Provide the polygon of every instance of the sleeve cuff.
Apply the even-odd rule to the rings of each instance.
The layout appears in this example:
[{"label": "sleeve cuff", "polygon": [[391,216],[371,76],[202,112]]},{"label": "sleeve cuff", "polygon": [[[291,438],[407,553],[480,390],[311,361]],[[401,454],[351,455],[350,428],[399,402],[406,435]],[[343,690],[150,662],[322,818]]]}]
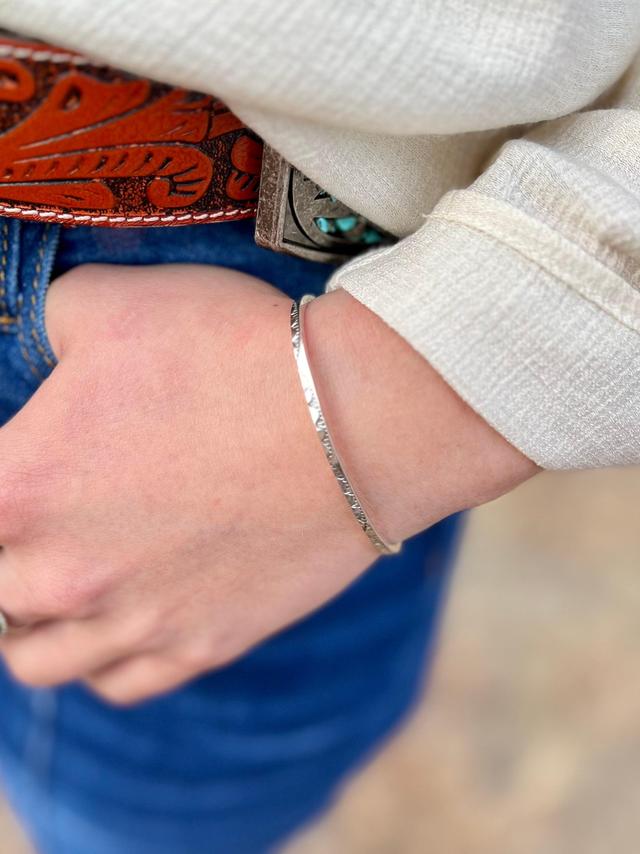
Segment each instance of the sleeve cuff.
[{"label": "sleeve cuff", "polygon": [[[551,469],[575,469],[640,463],[640,293],[577,247],[573,248],[584,257],[566,257],[567,277],[562,274],[563,255],[554,247],[541,248],[541,257],[527,257],[518,247],[519,211],[513,220],[513,239],[506,242],[477,227],[438,215],[438,208],[422,229],[389,250],[373,253],[341,268],[328,284],[329,289],[342,287],[383,319],[425,357],[466,402],[511,443],[540,466]],[[599,288],[590,294],[589,276],[572,282],[577,262],[591,266],[591,278],[599,280]]]}]

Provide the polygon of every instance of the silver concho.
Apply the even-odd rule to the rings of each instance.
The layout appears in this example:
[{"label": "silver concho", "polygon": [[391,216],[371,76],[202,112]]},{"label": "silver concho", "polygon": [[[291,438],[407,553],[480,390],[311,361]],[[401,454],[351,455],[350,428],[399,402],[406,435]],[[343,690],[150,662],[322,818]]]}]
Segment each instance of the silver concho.
[{"label": "silver concho", "polygon": [[369,249],[394,242],[394,238],[340,202],[292,166],[269,146],[265,146],[259,204],[256,226],[256,242],[261,246],[313,260],[334,263],[342,262]]}]

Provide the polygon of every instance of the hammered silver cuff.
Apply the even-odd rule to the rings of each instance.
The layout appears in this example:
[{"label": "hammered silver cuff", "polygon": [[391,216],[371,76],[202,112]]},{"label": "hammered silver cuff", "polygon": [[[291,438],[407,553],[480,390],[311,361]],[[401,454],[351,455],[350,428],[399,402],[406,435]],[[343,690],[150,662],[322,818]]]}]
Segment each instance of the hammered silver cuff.
[{"label": "hammered silver cuff", "polygon": [[342,466],[326,423],[306,351],[304,335],[303,307],[315,298],[311,295],[306,295],[298,302],[292,303],[290,318],[292,347],[298,372],[309,414],[327,459],[340,488],[357,522],[374,547],[383,555],[398,554],[403,543],[388,543],[378,533],[368,517]]}]

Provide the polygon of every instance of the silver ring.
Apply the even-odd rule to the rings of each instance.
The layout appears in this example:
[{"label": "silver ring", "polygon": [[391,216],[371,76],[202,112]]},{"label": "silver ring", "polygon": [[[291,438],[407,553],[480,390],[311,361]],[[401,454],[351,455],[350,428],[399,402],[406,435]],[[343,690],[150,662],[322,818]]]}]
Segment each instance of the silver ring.
[{"label": "silver ring", "polygon": [[9,631],[9,626],[8,621],[4,613],[0,610],[0,637],[6,635]]}]

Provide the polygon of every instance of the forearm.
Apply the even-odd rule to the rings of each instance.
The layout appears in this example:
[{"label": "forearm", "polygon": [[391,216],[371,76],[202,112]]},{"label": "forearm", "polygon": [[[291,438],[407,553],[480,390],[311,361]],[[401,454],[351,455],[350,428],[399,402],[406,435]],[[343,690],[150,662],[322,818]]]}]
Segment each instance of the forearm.
[{"label": "forearm", "polygon": [[480,418],[445,382],[422,356],[366,307],[340,289],[320,298],[306,308],[305,329],[310,359],[327,421],[347,472],[375,524],[389,540],[404,539],[456,511],[484,503],[506,493],[541,470]]}]

